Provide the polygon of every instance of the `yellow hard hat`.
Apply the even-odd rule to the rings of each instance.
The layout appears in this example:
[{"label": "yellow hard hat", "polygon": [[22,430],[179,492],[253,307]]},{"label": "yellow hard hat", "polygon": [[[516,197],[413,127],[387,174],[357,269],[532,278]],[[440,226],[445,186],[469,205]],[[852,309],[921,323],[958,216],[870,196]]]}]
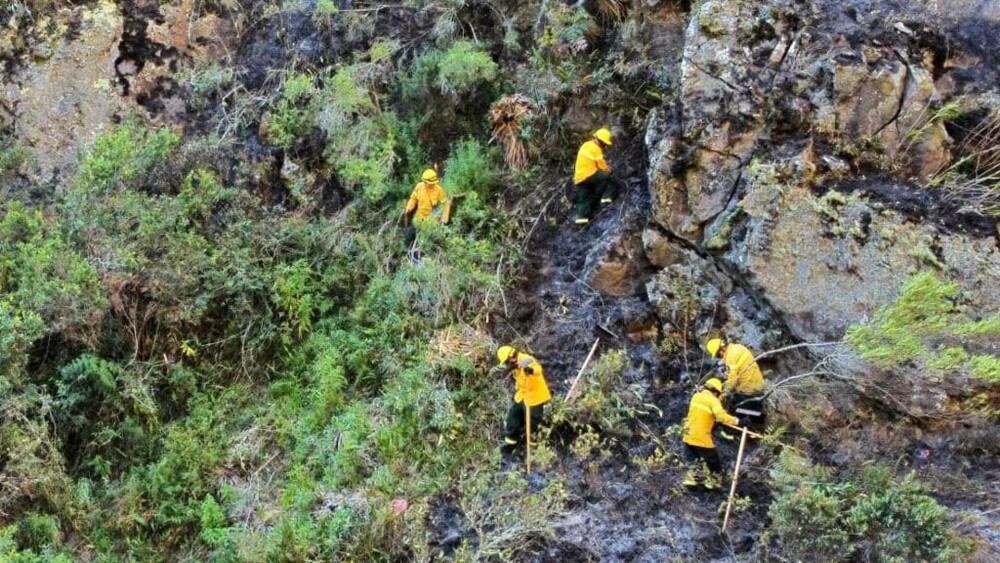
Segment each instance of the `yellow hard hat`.
[{"label": "yellow hard hat", "polygon": [[436,183],[438,181],[438,177],[436,171],[430,168],[425,170],[422,174],[421,179],[426,182],[432,183]]},{"label": "yellow hard hat", "polygon": [[507,362],[512,356],[516,354],[516,349],[512,346],[507,345],[499,347],[497,351],[497,355],[498,361],[502,364]]},{"label": "yellow hard hat", "polygon": [[713,358],[717,356],[718,352],[723,345],[723,340],[719,338],[713,338],[708,340],[705,346],[706,350],[709,354]]},{"label": "yellow hard hat", "polygon": [[593,136],[600,141],[606,145],[611,146],[612,144],[612,138],[611,131],[607,128],[601,128],[595,132]]},{"label": "yellow hard hat", "polygon": [[723,391],[723,385],[721,380],[713,377],[705,382],[704,387],[707,389],[713,390],[720,393]]}]

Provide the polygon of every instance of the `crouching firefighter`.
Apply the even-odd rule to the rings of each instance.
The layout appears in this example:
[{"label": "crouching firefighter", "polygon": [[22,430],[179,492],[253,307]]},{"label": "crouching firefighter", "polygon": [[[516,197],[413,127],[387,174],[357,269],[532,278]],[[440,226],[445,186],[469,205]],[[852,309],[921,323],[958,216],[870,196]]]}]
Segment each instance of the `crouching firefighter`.
[{"label": "crouching firefighter", "polygon": [[551,395],[544,376],[542,366],[534,357],[516,350],[513,346],[508,345],[500,347],[497,351],[497,357],[506,374],[511,374],[515,382],[515,392],[506,416],[502,453],[510,453],[518,446],[526,442],[526,408],[530,409],[530,421],[532,434],[536,433],[543,416],[543,405],[551,400]]},{"label": "crouching firefighter", "polygon": [[[683,486],[693,487],[703,484],[706,489],[712,490],[721,488],[723,467],[712,438],[712,431],[716,422],[735,426],[739,426],[739,420],[725,411],[719,398],[723,388],[721,380],[712,377],[704,385],[704,389],[694,394],[691,400],[687,417],[684,423],[682,436],[689,468],[682,481]],[[709,472],[701,483],[702,461]]]},{"label": "crouching firefighter", "polygon": [[753,430],[763,430],[765,423],[764,392],[765,380],[753,354],[748,348],[738,343],[732,343],[720,338],[712,338],[706,342],[705,348],[709,355],[722,363],[726,376],[723,391],[724,391],[723,404],[727,409],[740,414],[736,409],[746,411],[744,418],[746,425]]}]

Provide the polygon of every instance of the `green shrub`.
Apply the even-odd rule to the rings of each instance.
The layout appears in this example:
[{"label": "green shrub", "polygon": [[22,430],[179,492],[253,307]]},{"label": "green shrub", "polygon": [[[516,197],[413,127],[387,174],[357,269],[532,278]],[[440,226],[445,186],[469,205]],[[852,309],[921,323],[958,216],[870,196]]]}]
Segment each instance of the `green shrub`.
[{"label": "green shrub", "polygon": [[456,42],[443,54],[438,62],[438,69],[436,85],[443,94],[455,96],[466,93],[483,83],[491,82],[496,78],[497,66],[488,53],[477,45],[468,41],[461,40]]},{"label": "green shrub", "polygon": [[26,149],[16,142],[5,140],[5,136],[0,133],[0,180],[5,180],[9,175],[17,172],[28,159],[29,155]]},{"label": "green shrub", "polygon": [[397,159],[396,118],[391,112],[383,112],[375,100],[373,91],[363,81],[366,69],[370,71],[371,63],[339,66],[325,81],[321,92],[317,97],[317,124],[326,135],[327,141],[324,153],[328,162],[337,172],[347,187],[360,190],[369,201],[377,201],[389,193],[391,176]]},{"label": "green shrub", "polygon": [[449,194],[453,194],[474,192],[484,199],[491,196],[498,183],[499,175],[497,168],[497,154],[495,150],[488,149],[474,139],[466,139],[458,143],[452,150],[444,166],[443,186]]},{"label": "green shrub", "polygon": [[223,543],[228,533],[228,524],[224,513],[221,508],[212,495],[206,495],[201,504],[201,510],[200,523],[201,529],[199,537],[203,541],[210,546],[217,547]]},{"label": "green shrub", "polygon": [[771,482],[777,493],[769,511],[771,522],[766,533],[775,535],[785,556],[803,560],[824,560],[835,562],[858,560],[887,562],[922,561],[950,562],[959,555],[959,545],[949,525],[947,511],[931,498],[911,474],[898,481],[885,467],[867,467],[856,480],[830,479],[830,471],[812,465],[808,460],[786,448],[771,472]]},{"label": "green shrub", "polygon": [[104,304],[96,271],[81,254],[73,250],[60,231],[58,224],[46,219],[41,210],[30,210],[18,201],[9,202],[0,224],[0,291],[14,301],[17,307],[36,312],[44,319],[48,332],[65,331],[85,339],[84,334],[90,330]]},{"label": "green shrub", "polygon": [[313,77],[307,74],[293,72],[285,78],[282,88],[282,97],[278,100],[277,105],[268,112],[264,121],[264,136],[271,144],[288,150],[300,139],[306,136],[312,129],[315,124],[315,108],[308,103],[312,97],[318,92]]},{"label": "green shrub", "polygon": [[[1000,377],[1000,358],[990,355],[976,355],[972,353],[1000,335],[1000,315],[977,319],[969,313],[975,309],[963,305],[963,296],[957,284],[942,282],[930,273],[922,273],[909,278],[903,285],[901,294],[893,304],[880,308],[870,323],[849,327],[846,340],[863,358],[879,368],[912,374],[923,373],[939,374],[948,371],[958,371],[970,374],[987,383],[996,383]],[[923,369],[913,370],[910,365],[918,365]]]},{"label": "green shrub", "polygon": [[156,165],[162,163],[180,142],[180,135],[165,127],[150,130],[142,126],[134,119],[127,119],[121,125],[111,132],[98,137],[93,148],[82,160],[74,184],[76,188],[68,196],[70,206],[85,203],[88,197],[132,186]]},{"label": "green shrub", "polygon": [[27,549],[40,550],[51,546],[55,546],[60,542],[61,532],[58,519],[52,515],[29,512],[20,518],[18,533],[19,544]]}]

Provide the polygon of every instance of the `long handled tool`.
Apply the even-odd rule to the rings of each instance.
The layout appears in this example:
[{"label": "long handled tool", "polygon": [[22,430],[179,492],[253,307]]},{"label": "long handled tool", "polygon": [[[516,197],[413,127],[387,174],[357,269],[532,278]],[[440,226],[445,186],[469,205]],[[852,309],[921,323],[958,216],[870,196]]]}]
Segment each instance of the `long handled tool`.
[{"label": "long handled tool", "polygon": [[523,404],[525,409],[526,429],[526,471],[529,475],[531,471],[531,415],[530,408],[524,400]]},{"label": "long handled tool", "polygon": [[592,358],[601,339],[597,338],[590,350],[583,364],[566,395],[566,401],[568,402],[573,400],[579,393],[577,393],[578,386],[584,373],[584,372]]},{"label": "long handled tool", "polygon": [[743,426],[741,439],[733,477],[726,510],[722,527],[722,531],[725,532],[731,511],[736,488],[738,479],[739,472],[743,457],[746,440],[750,432]]}]

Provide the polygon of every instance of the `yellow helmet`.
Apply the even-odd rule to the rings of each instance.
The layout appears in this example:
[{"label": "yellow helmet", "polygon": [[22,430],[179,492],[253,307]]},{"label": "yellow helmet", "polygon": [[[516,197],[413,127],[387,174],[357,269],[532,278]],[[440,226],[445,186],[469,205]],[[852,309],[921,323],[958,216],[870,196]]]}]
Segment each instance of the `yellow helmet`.
[{"label": "yellow helmet", "polygon": [[435,170],[429,168],[424,171],[421,176],[422,181],[432,183],[438,183],[438,178],[437,174]]},{"label": "yellow helmet", "polygon": [[723,391],[723,385],[721,380],[717,378],[713,377],[706,381],[704,385],[705,389],[713,390],[720,393]]},{"label": "yellow helmet", "polygon": [[498,348],[497,352],[497,356],[498,360],[501,364],[506,363],[510,358],[516,354],[516,349],[512,346],[506,345]]},{"label": "yellow helmet", "polygon": [[716,357],[720,349],[723,345],[723,340],[720,338],[713,338],[708,340],[705,346],[706,350],[712,358]]},{"label": "yellow helmet", "polygon": [[601,128],[595,132],[593,136],[604,144],[610,146],[612,145],[612,138],[611,131],[607,128]]}]

